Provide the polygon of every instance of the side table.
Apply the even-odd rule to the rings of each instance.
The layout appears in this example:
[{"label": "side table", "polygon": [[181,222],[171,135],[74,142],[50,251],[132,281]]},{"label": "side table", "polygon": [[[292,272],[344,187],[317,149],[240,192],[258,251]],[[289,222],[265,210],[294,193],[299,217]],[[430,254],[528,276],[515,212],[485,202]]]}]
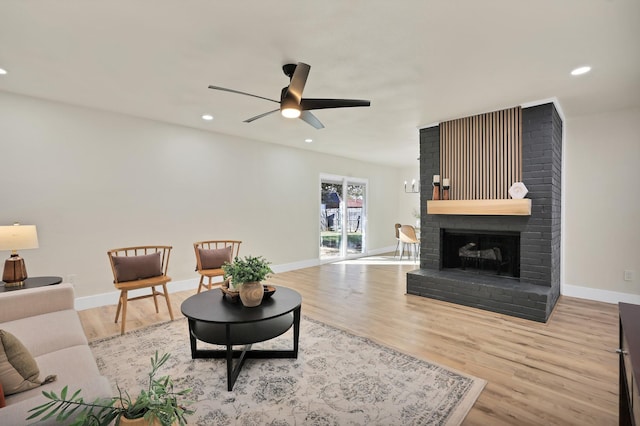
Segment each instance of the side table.
[{"label": "side table", "polygon": [[40,277],[30,277],[25,279],[23,284],[19,286],[11,287],[6,287],[4,281],[0,281],[0,292],[11,291],[32,288],[41,287],[45,286],[58,284],[62,282],[62,277],[54,276],[44,276]]}]

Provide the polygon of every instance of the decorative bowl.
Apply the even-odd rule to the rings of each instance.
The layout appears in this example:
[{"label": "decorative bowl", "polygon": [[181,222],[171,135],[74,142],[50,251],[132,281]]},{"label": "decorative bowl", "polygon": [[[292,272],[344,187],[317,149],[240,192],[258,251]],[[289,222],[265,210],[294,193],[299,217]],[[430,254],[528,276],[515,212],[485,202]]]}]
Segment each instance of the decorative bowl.
[{"label": "decorative bowl", "polygon": [[264,289],[264,293],[263,300],[266,300],[270,298],[275,293],[276,289],[274,286],[267,285],[263,285]]},{"label": "decorative bowl", "polygon": [[228,278],[225,281],[221,283],[220,290],[222,291],[223,295],[227,300],[228,301],[233,302],[235,303],[239,301],[239,290],[235,289],[230,289],[229,287],[230,283]]}]

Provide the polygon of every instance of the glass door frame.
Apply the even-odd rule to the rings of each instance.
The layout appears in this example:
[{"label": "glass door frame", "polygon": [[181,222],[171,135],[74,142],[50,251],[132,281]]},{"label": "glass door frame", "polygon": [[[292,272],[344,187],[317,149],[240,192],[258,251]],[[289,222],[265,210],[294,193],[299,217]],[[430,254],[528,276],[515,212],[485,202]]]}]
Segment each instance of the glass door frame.
[{"label": "glass door frame", "polygon": [[[341,216],[340,221],[343,225],[341,228],[342,235],[341,240],[340,254],[338,257],[326,258],[322,258],[322,253],[319,252],[320,263],[329,263],[342,260],[358,258],[365,256],[368,250],[366,240],[367,233],[368,200],[369,186],[367,178],[361,178],[346,176],[321,173],[318,186],[319,194],[318,199],[320,200],[319,211],[322,207],[322,183],[332,183],[342,185],[341,204]],[[348,185],[359,185],[364,186],[364,201],[362,205],[362,212],[360,226],[362,234],[362,248],[360,252],[351,254],[348,253],[348,225],[348,214],[347,199],[348,201],[347,191]],[[322,239],[320,226],[317,233],[320,237],[320,244]]]}]

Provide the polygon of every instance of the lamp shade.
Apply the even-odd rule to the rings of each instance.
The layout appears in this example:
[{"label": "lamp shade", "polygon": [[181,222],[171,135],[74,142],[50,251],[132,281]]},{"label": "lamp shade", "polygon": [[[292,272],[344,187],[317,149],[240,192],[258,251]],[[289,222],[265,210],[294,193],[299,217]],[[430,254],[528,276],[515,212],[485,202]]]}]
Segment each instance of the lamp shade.
[{"label": "lamp shade", "polygon": [[5,226],[0,226],[0,250],[12,250],[12,251],[39,248],[36,226],[34,225],[23,225],[15,224],[17,225]]}]

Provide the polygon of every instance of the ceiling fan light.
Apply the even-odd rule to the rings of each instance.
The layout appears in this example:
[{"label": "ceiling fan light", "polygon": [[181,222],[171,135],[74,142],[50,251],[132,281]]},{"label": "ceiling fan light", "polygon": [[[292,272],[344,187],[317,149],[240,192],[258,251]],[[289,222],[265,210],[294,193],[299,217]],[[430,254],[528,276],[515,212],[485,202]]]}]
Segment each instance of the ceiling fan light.
[{"label": "ceiling fan light", "polygon": [[300,104],[287,93],[287,88],[284,88],[282,92],[281,99],[281,108],[280,108],[282,116],[289,118],[298,118],[301,114]]},{"label": "ceiling fan light", "polygon": [[286,117],[287,118],[297,118],[301,115],[301,111],[299,109],[295,108],[287,107],[289,108],[282,108],[281,111],[282,116]]}]

